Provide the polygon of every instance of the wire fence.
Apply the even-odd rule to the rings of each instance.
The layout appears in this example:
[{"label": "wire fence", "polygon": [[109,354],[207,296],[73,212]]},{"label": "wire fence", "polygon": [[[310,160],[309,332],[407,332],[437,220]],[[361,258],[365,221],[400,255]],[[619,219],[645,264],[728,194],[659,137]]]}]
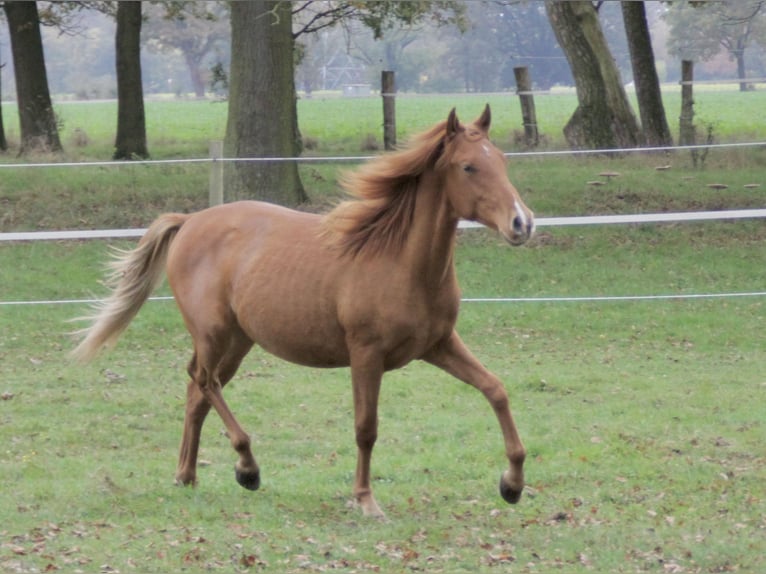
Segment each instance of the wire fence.
[{"label": "wire fence", "polygon": [[[469,297],[461,298],[461,303],[602,303],[635,302],[672,301],[711,299],[726,299],[762,297],[766,296],[766,291],[752,291],[751,292],[697,293],[641,295],[603,296],[556,296],[534,297]],[[0,301],[0,307],[48,306],[57,305],[95,305],[101,303],[103,299],[93,298],[85,298],[81,299],[39,300]],[[147,299],[152,302],[174,301],[174,296],[155,296]]]},{"label": "wire fence", "polygon": [[[543,217],[536,220],[537,227],[554,227],[588,225],[637,224],[766,218],[766,208],[713,211],[557,217]],[[304,163],[349,163],[369,160],[375,156],[336,156],[326,157],[224,158],[220,157],[137,161],[128,163],[115,161],[93,162],[57,162],[0,164],[0,169],[111,167],[130,165],[196,164],[208,163],[219,169],[225,162],[277,162],[288,161]],[[747,292],[670,294],[613,296],[584,296],[464,298],[463,303],[520,303],[654,301],[670,300],[757,297],[766,296],[766,291]],[[144,228],[128,229],[43,231],[0,233],[0,244],[20,241],[83,240],[94,239],[139,238],[146,232]],[[698,149],[766,148],[766,142],[740,142],[736,143],[616,149],[604,150],[562,150],[515,152],[506,153],[506,157],[542,157],[588,155],[611,153],[629,154],[640,153],[673,152]],[[17,301],[0,301],[0,307],[75,304],[95,304],[98,299],[62,299],[58,300]],[[482,227],[479,223],[460,221],[460,228],[468,229]],[[173,297],[151,297],[151,301],[173,300]]]},{"label": "wire fence", "polygon": [[[239,158],[213,157],[180,159],[115,161],[61,162],[27,163],[0,163],[0,169],[61,168],[101,167],[121,167],[141,165],[195,164],[258,162],[269,163],[284,162],[307,163],[352,163],[373,160],[377,155],[349,155],[347,156],[307,156],[285,157],[261,157]],[[508,158],[571,156],[619,154],[669,153],[683,151],[715,149],[729,149],[761,147],[766,149],[766,140],[749,142],[715,143],[678,146],[664,146],[594,149],[543,150],[512,152],[505,152],[504,156]]]}]

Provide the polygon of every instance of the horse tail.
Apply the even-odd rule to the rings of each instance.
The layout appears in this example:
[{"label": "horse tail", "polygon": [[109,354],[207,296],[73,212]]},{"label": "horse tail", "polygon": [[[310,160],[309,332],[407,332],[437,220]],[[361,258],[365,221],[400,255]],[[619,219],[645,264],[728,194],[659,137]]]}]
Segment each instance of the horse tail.
[{"label": "horse tail", "polygon": [[90,320],[90,326],[75,332],[75,336],[83,336],[82,340],[71,353],[72,357],[84,363],[94,358],[102,348],[114,345],[119,337],[135,316],[162,278],[170,244],[181,227],[190,216],[185,214],[169,213],[161,216],[152,223],[134,250],[115,250],[114,260],[109,264],[110,272],[105,282],[112,290],[108,297],[94,305],[92,314],[75,320]]}]

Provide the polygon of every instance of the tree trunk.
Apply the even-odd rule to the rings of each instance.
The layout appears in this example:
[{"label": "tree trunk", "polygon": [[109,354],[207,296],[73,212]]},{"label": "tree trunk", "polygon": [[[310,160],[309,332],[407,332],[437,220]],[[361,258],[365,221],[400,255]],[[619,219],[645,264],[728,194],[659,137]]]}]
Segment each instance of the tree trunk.
[{"label": "tree trunk", "polygon": [[733,54],[737,64],[737,76],[740,81],[739,86],[739,91],[743,92],[748,91],[749,87],[746,81],[746,73],[745,56],[746,40],[741,37],[737,41],[737,47]]},{"label": "tree trunk", "polygon": [[148,157],[140,56],[140,39],[142,18],[140,1],[117,2],[116,29],[116,66],[118,101],[118,112],[117,133],[115,143],[114,159],[139,159]]},{"label": "tree trunk", "polygon": [[[291,4],[287,2],[263,0],[232,2],[231,7],[232,39],[229,103],[224,155],[231,158],[292,157],[300,154],[302,145],[298,129],[296,96],[294,80],[294,40],[292,29]],[[225,180],[226,193],[229,199],[249,198],[295,206],[308,200],[299,176],[297,163],[293,161],[256,162],[232,162],[227,165]]]},{"label": "tree trunk", "polygon": [[[5,134],[3,118],[2,109],[2,104],[0,100],[0,152],[4,152],[8,150],[7,141]],[[5,66],[4,64],[0,64],[0,80],[2,75],[2,70]],[[0,94],[2,94],[2,85],[0,81]]]},{"label": "tree trunk", "polygon": [[602,31],[595,8],[590,1],[559,1],[547,0],[545,4],[548,17],[559,43],[567,58],[575,81],[579,105],[564,129],[564,135],[572,148],[608,149],[634,147],[640,144],[641,136],[637,121],[628,101],[621,78]]},{"label": "tree trunk", "polygon": [[196,99],[204,99],[206,87],[201,68],[199,58],[186,50],[184,53],[184,59],[187,66],[195,95]]},{"label": "tree trunk", "polygon": [[672,136],[667,121],[662,99],[659,80],[656,69],[654,55],[645,10],[644,3],[635,1],[622,1],[622,11],[624,24],[631,58],[631,62],[643,133],[647,146],[672,146]]},{"label": "tree trunk", "polygon": [[13,56],[21,137],[20,154],[30,151],[58,152],[62,149],[59,137],[57,123],[50,96],[45,65],[43,48],[39,25],[39,18],[36,2],[4,2],[3,7],[7,18]]},{"label": "tree trunk", "polygon": [[679,119],[679,145],[683,146],[696,144],[696,129],[693,122],[694,114],[693,87],[693,72],[694,66],[692,61],[686,60],[682,60],[681,91],[681,111]]}]

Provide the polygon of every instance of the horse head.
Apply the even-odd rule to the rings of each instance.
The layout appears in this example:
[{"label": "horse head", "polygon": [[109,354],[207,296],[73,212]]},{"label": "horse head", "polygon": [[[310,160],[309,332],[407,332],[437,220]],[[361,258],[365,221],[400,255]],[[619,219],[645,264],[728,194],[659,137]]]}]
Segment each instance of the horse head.
[{"label": "horse head", "polygon": [[460,218],[479,222],[497,231],[512,245],[521,245],[531,237],[534,231],[534,215],[521,199],[518,192],[508,178],[506,160],[502,152],[490,142],[488,135],[491,122],[490,108],[488,104],[479,118],[473,123],[463,124],[458,120],[454,107],[447,118],[444,150],[436,167],[445,174],[444,185],[447,197],[456,215]]}]

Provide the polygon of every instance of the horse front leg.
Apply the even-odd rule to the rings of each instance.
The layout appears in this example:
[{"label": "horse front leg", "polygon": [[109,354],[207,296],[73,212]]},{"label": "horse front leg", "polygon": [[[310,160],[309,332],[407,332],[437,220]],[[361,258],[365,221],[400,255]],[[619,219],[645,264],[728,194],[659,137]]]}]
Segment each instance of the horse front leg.
[{"label": "horse front leg", "polygon": [[361,508],[364,515],[382,518],[386,516],[377,503],[373,495],[371,485],[371,461],[372,451],[377,438],[378,420],[378,402],[383,370],[381,357],[370,350],[352,353],[351,368],[355,421],[355,433],[358,450],[357,462],[353,492],[355,500]]},{"label": "horse front leg", "polygon": [[490,403],[498,419],[504,439],[506,454],[510,464],[509,469],[502,474],[500,482],[500,494],[509,503],[516,503],[520,499],[524,485],[523,465],[526,452],[512,417],[507,392],[499,379],[482,365],[467,348],[454,330],[449,337],[429,352],[423,359],[440,368],[466,383],[480,390]]}]

